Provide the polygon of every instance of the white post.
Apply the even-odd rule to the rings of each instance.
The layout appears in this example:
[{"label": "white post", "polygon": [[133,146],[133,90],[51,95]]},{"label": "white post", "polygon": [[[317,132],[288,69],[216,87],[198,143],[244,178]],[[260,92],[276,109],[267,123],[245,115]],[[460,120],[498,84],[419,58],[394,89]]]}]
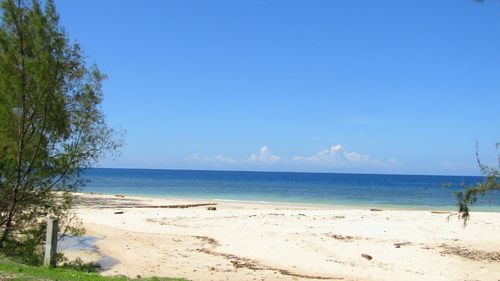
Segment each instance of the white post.
[{"label": "white post", "polygon": [[47,223],[46,240],[45,248],[44,265],[50,267],[55,267],[56,265],[56,259],[58,231],[58,220],[56,219],[49,219]]}]

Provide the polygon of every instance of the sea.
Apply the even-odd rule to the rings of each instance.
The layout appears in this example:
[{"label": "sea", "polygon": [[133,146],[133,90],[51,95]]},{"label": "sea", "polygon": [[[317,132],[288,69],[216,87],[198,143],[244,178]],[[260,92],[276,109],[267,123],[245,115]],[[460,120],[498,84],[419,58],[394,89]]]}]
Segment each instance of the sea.
[{"label": "sea", "polygon": [[[324,173],[225,171],[182,170],[130,169],[93,168],[83,172],[81,176],[87,183],[80,191],[107,194],[117,194],[153,197],[218,200],[223,201],[245,201],[265,204],[274,203],[347,207],[376,207],[393,209],[442,210],[457,210],[455,192],[476,184],[482,182],[485,178],[472,176],[405,175]],[[500,211],[500,192],[491,192],[471,206],[473,211]]]}]

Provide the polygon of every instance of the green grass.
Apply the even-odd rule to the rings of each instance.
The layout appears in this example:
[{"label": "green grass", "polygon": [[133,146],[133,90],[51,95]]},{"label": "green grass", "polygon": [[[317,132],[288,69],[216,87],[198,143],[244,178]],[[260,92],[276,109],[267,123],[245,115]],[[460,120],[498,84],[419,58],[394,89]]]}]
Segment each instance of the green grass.
[{"label": "green grass", "polygon": [[53,268],[29,266],[16,263],[4,257],[0,257],[0,280],[19,281],[63,281],[67,280],[84,281],[127,281],[131,280],[150,281],[187,281],[186,279],[164,278],[155,277],[151,278],[130,279],[130,278],[119,276],[108,277],[102,276],[97,273],[88,273],[62,268]]}]

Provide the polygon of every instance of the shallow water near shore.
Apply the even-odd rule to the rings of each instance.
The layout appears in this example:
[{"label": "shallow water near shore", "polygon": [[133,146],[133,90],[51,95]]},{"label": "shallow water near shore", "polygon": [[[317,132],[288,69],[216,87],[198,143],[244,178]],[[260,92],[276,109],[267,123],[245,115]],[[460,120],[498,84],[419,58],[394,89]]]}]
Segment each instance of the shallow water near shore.
[{"label": "shallow water near shore", "polygon": [[[356,206],[363,207],[372,206],[393,209],[429,209],[452,210],[456,209],[455,192],[482,181],[482,177],[464,176],[398,175],[346,174],[269,172],[204,171],[176,170],[115,169],[90,169],[81,176],[89,182],[81,191],[108,194],[120,194],[153,197],[166,197],[255,202],[262,203],[284,203],[332,206]],[[472,209],[478,211],[500,211],[500,193],[493,192],[484,198],[480,198]]]},{"label": "shallow water near shore", "polygon": [[101,270],[106,270],[111,268],[119,263],[119,261],[109,256],[105,255],[100,252],[95,244],[98,240],[102,239],[101,237],[91,236],[86,235],[84,236],[67,236],[62,238],[58,243],[58,251],[83,251],[98,254],[101,258],[95,262],[101,267]]}]

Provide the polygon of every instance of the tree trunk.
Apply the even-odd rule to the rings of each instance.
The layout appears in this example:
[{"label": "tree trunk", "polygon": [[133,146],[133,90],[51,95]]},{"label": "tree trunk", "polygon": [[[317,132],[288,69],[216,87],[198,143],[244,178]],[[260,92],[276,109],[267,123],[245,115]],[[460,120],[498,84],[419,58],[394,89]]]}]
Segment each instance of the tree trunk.
[{"label": "tree trunk", "polygon": [[15,210],[17,206],[17,199],[18,187],[16,187],[14,191],[14,195],[9,211],[4,231],[1,237],[0,238],[0,248],[3,248],[8,236],[10,232],[10,229],[12,225],[12,221],[14,216]]}]

